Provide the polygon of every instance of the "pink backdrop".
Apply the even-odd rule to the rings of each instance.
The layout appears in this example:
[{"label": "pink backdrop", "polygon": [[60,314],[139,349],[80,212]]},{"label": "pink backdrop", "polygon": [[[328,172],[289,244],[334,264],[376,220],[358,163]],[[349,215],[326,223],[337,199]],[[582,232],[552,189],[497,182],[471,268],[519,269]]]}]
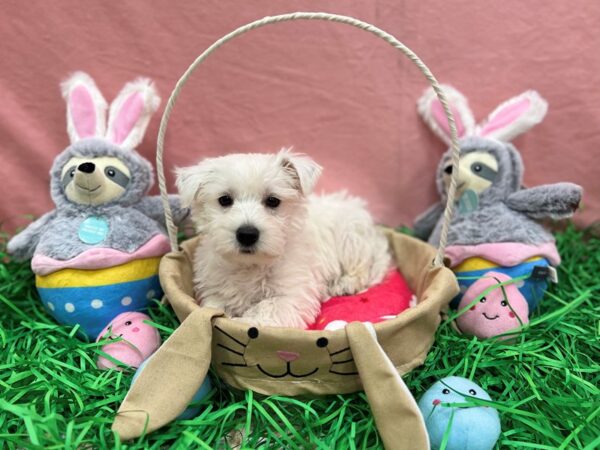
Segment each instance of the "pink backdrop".
[{"label": "pink backdrop", "polygon": [[[48,170],[55,155],[67,145],[65,109],[57,84],[75,69],[90,72],[109,101],[125,82],[141,74],[154,78],[164,100],[189,63],[214,40],[238,26],[264,16],[299,10],[319,10],[350,15],[373,23],[397,36],[423,58],[441,81],[452,83],[467,95],[479,120],[503,100],[532,87],[549,100],[550,108],[546,121],[515,141],[526,162],[526,185],[534,185],[564,180],[576,181],[585,187],[584,209],[577,217],[581,224],[600,218],[600,53],[600,2],[562,2],[506,0],[502,2],[446,1],[264,1],[115,2],[15,0],[3,2],[0,29],[2,56],[0,71],[0,127],[2,197],[0,218],[6,231],[26,222],[25,214],[39,215],[50,209]],[[198,70],[178,102],[168,131],[166,167],[191,164],[206,156],[235,151],[273,151],[289,145],[316,158],[326,169],[320,187],[326,191],[343,188],[368,198],[377,218],[389,224],[411,223],[414,216],[435,200],[434,171],[444,147],[419,120],[414,103],[427,84],[417,70],[393,49],[369,34],[341,24],[302,22],[276,25],[257,30],[223,47]],[[159,115],[155,116],[140,151],[152,160]]]}]

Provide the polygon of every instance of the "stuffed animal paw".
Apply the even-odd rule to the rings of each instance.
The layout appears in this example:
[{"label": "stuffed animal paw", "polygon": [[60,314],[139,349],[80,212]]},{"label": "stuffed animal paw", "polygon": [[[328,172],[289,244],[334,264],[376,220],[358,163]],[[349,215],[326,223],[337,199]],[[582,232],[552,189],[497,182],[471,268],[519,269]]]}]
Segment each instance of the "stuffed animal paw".
[{"label": "stuffed animal paw", "polygon": [[[529,308],[526,300],[519,290],[510,277],[502,273],[490,271],[470,286],[461,299],[458,309],[461,310],[470,305],[489,288],[493,289],[456,319],[457,326],[462,333],[484,339],[504,334],[511,331],[516,330],[529,323]],[[509,339],[515,336],[511,334],[499,337],[501,339]],[[502,287],[499,283],[510,282]]]}]

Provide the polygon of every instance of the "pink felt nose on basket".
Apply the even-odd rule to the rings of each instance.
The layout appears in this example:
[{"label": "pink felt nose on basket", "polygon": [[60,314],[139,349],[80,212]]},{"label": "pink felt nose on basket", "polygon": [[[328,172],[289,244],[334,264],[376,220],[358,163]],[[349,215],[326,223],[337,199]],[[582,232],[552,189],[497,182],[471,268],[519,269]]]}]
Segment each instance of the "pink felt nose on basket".
[{"label": "pink felt nose on basket", "polygon": [[299,353],[286,351],[278,351],[276,352],[279,358],[287,362],[291,362],[294,361],[300,357]]}]

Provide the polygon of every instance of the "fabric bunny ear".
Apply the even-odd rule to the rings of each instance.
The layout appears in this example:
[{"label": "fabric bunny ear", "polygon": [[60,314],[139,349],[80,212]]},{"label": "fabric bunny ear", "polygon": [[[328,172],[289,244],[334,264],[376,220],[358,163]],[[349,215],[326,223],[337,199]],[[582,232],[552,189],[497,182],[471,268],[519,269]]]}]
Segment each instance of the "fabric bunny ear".
[{"label": "fabric bunny ear", "polygon": [[154,86],[151,80],[144,78],[140,78],[132,82],[127,83],[112,103],[110,107],[108,126],[106,138],[112,142],[124,148],[134,148],[141,142],[152,115],[158,108],[160,104],[160,99]]},{"label": "fabric bunny ear", "polygon": [[100,92],[92,78],[87,74],[83,72],[76,72],[61,84],[61,91],[67,105],[67,129],[71,142],[74,143],[84,138],[96,136],[100,137],[104,136],[106,127],[106,115],[107,103]]},{"label": "fabric bunny ear", "polygon": [[476,134],[484,137],[493,138],[504,142],[508,142],[531,128],[542,121],[547,112],[548,104],[536,91],[529,90],[504,102],[496,108],[482,124],[478,126]]},{"label": "fabric bunny ear", "polygon": [[[418,111],[425,122],[437,136],[441,138],[446,144],[450,145],[451,141],[448,121],[441,104],[433,88],[429,87],[423,94],[419,100],[417,105]],[[474,134],[475,122],[473,114],[469,107],[466,97],[453,87],[448,85],[440,85],[445,94],[452,112],[456,125],[458,138]]]}]

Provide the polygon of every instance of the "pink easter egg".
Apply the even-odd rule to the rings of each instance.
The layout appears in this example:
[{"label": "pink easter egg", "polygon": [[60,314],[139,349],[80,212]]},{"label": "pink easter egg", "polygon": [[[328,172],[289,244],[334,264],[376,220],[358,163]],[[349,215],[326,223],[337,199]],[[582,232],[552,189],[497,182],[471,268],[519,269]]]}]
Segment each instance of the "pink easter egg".
[{"label": "pink easter egg", "polygon": [[[136,368],[140,366],[142,362],[155,352],[161,344],[160,336],[156,328],[143,322],[145,320],[151,320],[148,315],[138,312],[126,312],[120,314],[111,321],[102,331],[98,336],[97,343],[100,339],[107,338],[116,339],[121,338],[122,340],[104,345],[101,350],[114,358],[130,366]],[[104,357],[99,357],[97,363],[98,368],[103,369],[115,368],[115,364]]]},{"label": "pink easter egg", "polygon": [[[461,299],[458,309],[461,310],[469,305],[488,288],[495,287],[491,291],[474,304],[465,312],[456,319],[457,326],[463,334],[476,336],[480,338],[490,338],[519,328],[529,322],[529,310],[527,301],[514,283],[503,286],[497,286],[503,282],[510,281],[511,277],[501,273],[490,271],[485,274],[478,280],[470,286]],[[515,336],[504,336],[499,339],[509,339]]]}]

